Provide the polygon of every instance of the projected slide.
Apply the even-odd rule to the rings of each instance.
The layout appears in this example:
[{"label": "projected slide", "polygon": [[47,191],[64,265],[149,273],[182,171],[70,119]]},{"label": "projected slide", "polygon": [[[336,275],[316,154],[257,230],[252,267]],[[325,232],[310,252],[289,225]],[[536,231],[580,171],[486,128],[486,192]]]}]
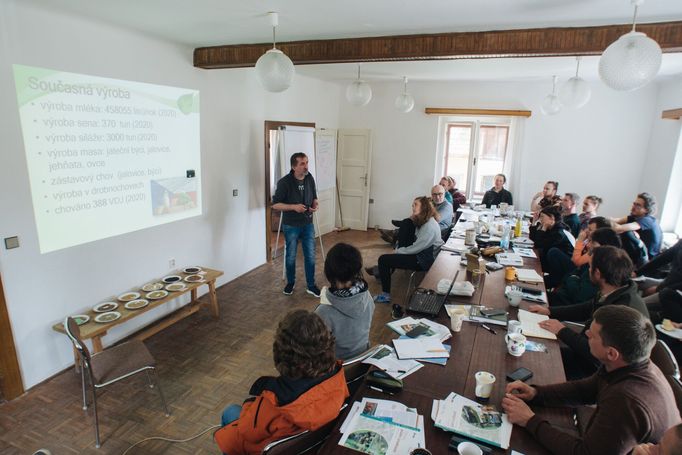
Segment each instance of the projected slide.
[{"label": "projected slide", "polygon": [[34,210],[41,253],[52,251],[201,214],[199,92],[194,90],[104,78],[14,64],[14,73]]}]

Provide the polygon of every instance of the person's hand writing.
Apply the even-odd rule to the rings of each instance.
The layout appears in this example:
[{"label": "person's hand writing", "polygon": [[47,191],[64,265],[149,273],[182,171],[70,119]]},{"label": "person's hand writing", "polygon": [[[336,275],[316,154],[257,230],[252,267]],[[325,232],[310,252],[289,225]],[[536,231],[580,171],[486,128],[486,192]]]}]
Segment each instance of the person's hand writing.
[{"label": "person's hand writing", "polygon": [[293,204],[292,206],[292,210],[298,213],[302,213],[306,212],[307,208],[304,204]]},{"label": "person's hand writing", "polygon": [[538,324],[540,327],[556,335],[560,331],[566,327],[562,323],[555,319],[547,319],[549,320],[542,321]]},{"label": "person's hand writing", "polygon": [[502,401],[502,407],[506,414],[509,422],[524,427],[526,426],[528,422],[535,414],[523,400],[512,394],[506,394]]},{"label": "person's hand writing", "polygon": [[644,444],[640,444],[633,449],[632,455],[657,455],[660,453],[657,445],[650,443],[646,443]]},{"label": "person's hand writing", "polygon": [[532,387],[524,382],[518,380],[507,384],[505,392],[508,394],[511,394],[525,401],[529,401],[533,399],[537,393],[536,388]]},{"label": "person's hand writing", "polygon": [[548,307],[532,304],[534,305],[530,305],[529,310],[530,312],[548,316],[550,315],[550,310]]}]

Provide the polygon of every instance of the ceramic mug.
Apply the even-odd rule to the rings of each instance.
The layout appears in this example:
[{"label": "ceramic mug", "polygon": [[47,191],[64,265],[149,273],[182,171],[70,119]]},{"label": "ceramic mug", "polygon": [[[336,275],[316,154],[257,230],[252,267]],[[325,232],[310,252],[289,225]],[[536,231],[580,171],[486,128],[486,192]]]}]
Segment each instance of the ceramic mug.
[{"label": "ceramic mug", "polygon": [[482,451],[479,446],[471,442],[466,441],[461,443],[457,446],[457,450],[460,455],[482,455]]},{"label": "ceramic mug", "polygon": [[486,399],[486,401],[490,397],[494,383],[496,379],[493,374],[485,371],[480,371],[475,374],[476,385],[475,390],[475,395],[477,398]]},{"label": "ceramic mug", "polygon": [[469,246],[477,244],[476,243],[475,239],[476,237],[476,230],[474,229],[466,229],[465,234],[465,242],[464,240],[465,245]]},{"label": "ceramic mug", "polygon": [[516,290],[511,290],[506,293],[506,297],[510,306],[514,307],[518,307],[522,299],[523,295],[524,294],[520,291]]},{"label": "ceramic mug", "polygon": [[509,354],[516,357],[520,357],[524,353],[526,349],[525,345],[526,341],[526,337],[519,333],[513,333],[505,335],[505,339],[507,343],[507,349]]},{"label": "ceramic mug", "polygon": [[[509,320],[507,326],[507,331],[508,335],[511,334],[517,333],[521,334],[522,332],[522,325],[520,321],[516,320]],[[505,339],[507,342],[506,338]]]},{"label": "ceramic mug", "polygon": [[510,281],[512,281],[516,279],[516,268],[511,266],[507,266],[506,268],[505,266],[505,280]]},{"label": "ceramic mug", "polygon": [[451,328],[453,332],[458,332],[461,330],[463,321],[466,316],[466,311],[462,309],[457,309],[452,312],[451,319]]}]

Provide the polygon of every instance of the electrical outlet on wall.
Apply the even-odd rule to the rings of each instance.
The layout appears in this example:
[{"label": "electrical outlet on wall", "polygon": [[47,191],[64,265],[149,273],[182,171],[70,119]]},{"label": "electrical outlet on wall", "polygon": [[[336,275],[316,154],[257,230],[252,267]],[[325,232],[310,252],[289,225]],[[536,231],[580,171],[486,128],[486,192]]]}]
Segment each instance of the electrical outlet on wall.
[{"label": "electrical outlet on wall", "polygon": [[238,189],[233,189],[232,191],[233,197],[237,197],[238,195]]},{"label": "electrical outlet on wall", "polygon": [[168,260],[168,264],[169,268],[174,268],[176,266],[176,262],[175,258],[171,258]]}]

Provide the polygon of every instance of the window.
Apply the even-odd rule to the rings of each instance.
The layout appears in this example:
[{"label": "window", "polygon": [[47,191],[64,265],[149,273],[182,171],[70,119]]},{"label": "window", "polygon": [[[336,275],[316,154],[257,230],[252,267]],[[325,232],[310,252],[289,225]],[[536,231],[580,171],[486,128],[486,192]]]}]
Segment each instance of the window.
[{"label": "window", "polygon": [[444,125],[445,134],[443,160],[443,175],[450,175],[456,180],[458,188],[466,194],[468,199],[480,200],[486,191],[493,186],[494,176],[499,173],[504,173],[510,157],[509,149],[511,128],[511,120],[505,119],[475,118],[460,122],[451,117]]}]

